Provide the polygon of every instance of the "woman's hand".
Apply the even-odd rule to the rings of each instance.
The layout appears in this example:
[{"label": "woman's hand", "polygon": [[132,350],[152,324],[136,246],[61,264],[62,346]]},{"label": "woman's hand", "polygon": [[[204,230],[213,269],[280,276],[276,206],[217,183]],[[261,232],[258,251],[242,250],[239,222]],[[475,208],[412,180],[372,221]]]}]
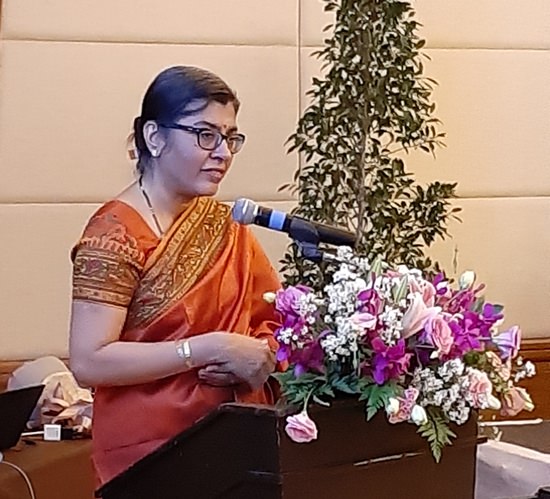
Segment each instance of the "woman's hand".
[{"label": "woman's hand", "polygon": [[218,352],[216,362],[218,372],[232,373],[239,380],[247,384],[253,389],[258,389],[265,383],[275,367],[275,356],[268,344],[267,340],[258,339],[234,333],[214,333],[218,344]]},{"label": "woman's hand", "polygon": [[201,382],[216,387],[222,387],[235,386],[244,382],[230,371],[226,371],[222,366],[215,364],[199,369],[198,373],[198,377]]}]

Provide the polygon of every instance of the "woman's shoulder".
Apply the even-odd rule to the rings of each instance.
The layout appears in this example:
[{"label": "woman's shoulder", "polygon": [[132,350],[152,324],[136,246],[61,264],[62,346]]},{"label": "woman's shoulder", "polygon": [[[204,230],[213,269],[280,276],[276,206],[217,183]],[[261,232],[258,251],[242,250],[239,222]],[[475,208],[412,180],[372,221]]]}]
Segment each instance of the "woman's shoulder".
[{"label": "woman's shoulder", "polygon": [[142,260],[158,243],[158,239],[138,212],[128,204],[123,201],[116,199],[106,203],[93,213],[85,227],[77,246],[100,249],[116,253],[122,253],[132,260]]},{"label": "woman's shoulder", "polygon": [[134,227],[138,229],[142,226],[146,227],[147,225],[137,210],[126,202],[117,198],[106,202],[97,209],[90,217],[86,226],[85,231],[89,226],[102,225],[125,225],[129,227]]}]

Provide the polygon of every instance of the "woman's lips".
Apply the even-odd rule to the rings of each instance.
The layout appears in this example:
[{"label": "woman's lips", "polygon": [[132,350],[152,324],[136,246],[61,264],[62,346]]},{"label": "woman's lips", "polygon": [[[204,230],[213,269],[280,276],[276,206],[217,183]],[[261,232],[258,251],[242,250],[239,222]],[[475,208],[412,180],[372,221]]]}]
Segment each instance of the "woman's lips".
[{"label": "woman's lips", "polygon": [[225,170],[213,169],[207,169],[202,172],[205,173],[213,182],[218,183],[222,180],[225,174]]}]

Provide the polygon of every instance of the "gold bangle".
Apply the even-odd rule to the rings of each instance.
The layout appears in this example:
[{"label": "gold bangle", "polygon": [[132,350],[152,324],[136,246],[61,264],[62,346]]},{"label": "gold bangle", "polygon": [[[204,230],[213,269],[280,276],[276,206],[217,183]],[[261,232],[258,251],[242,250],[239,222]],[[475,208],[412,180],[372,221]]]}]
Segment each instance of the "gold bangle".
[{"label": "gold bangle", "polygon": [[192,362],[192,355],[189,340],[180,340],[175,342],[175,346],[176,352],[179,358],[183,361],[184,365],[187,369],[191,369],[193,367]]}]

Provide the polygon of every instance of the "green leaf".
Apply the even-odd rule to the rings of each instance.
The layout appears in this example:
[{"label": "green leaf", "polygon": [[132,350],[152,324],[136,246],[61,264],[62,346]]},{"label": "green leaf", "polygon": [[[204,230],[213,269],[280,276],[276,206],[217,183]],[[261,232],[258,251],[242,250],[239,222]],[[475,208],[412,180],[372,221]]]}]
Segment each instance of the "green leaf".
[{"label": "green leaf", "polygon": [[450,430],[448,421],[444,416],[440,408],[431,406],[427,408],[426,407],[427,419],[426,423],[420,426],[417,431],[422,437],[426,438],[430,446],[431,451],[435,461],[439,463],[441,456],[442,450],[445,445],[452,445],[451,438],[456,438],[456,434]]},{"label": "green leaf", "polygon": [[393,297],[396,302],[400,301],[406,297],[408,293],[408,280],[407,276],[404,276],[400,281],[398,285],[394,287],[393,292]]},{"label": "green leaf", "polygon": [[375,277],[377,277],[381,275],[383,270],[382,265],[383,259],[382,255],[378,255],[374,261],[371,265],[371,272],[374,273]]},{"label": "green leaf", "polygon": [[391,397],[395,397],[398,391],[397,387],[394,382],[389,382],[383,385],[374,384],[368,385],[361,395],[360,400],[366,400],[366,413],[367,421],[371,419],[380,409],[384,409],[387,405]]},{"label": "green leaf", "polygon": [[343,393],[354,395],[358,393],[358,389],[357,378],[355,375],[351,375],[341,376],[338,372],[333,376],[329,377],[329,382],[331,387]]}]

